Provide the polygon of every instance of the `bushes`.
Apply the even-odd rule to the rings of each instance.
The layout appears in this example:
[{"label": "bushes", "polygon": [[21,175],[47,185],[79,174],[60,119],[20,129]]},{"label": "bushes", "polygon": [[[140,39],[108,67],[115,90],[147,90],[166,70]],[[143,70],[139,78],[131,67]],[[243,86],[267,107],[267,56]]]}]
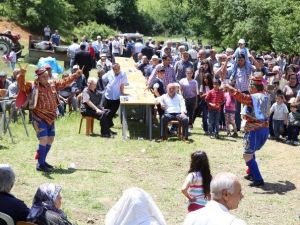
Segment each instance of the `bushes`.
[{"label": "bushes", "polygon": [[74,30],[74,35],[81,37],[85,35],[90,39],[96,39],[96,36],[99,35],[103,38],[106,38],[110,36],[114,36],[118,32],[103,24],[98,24],[94,21],[89,21],[88,23],[80,22],[76,28]]}]

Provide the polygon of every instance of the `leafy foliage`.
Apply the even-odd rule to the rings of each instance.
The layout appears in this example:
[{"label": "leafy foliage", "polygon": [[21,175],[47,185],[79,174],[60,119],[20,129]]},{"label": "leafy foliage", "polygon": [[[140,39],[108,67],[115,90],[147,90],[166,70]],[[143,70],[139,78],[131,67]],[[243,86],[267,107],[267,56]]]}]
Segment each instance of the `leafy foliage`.
[{"label": "leafy foliage", "polygon": [[85,35],[90,39],[96,39],[97,34],[98,35],[101,35],[101,37],[106,38],[110,36],[112,36],[116,34],[116,31],[109,27],[103,24],[99,24],[94,21],[86,23],[80,23],[74,30],[74,34],[79,37],[81,37]]}]

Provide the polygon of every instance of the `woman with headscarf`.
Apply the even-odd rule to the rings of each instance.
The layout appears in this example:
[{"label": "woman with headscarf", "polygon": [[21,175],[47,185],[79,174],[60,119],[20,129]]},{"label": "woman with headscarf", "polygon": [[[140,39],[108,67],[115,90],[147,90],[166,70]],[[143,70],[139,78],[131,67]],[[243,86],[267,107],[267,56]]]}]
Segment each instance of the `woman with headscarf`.
[{"label": "woman with headscarf", "polygon": [[105,225],[166,225],[164,218],[159,209],[149,194],[144,191],[145,190],[138,188],[134,187],[128,189],[124,192],[122,196],[119,200],[109,211],[106,216],[105,221]]},{"label": "woman with headscarf", "polygon": [[39,225],[72,225],[72,223],[68,221],[66,216],[61,209],[61,201],[62,199],[61,194],[61,190],[62,190],[61,186],[47,183],[45,183],[38,188],[33,200],[33,204],[30,210],[28,217],[27,216],[28,221],[35,223]]}]

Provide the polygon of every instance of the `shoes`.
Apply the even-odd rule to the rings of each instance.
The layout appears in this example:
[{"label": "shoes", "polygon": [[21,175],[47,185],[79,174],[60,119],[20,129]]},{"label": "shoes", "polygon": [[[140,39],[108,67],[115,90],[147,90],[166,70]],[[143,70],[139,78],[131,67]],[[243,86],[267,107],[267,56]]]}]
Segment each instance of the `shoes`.
[{"label": "shoes", "polygon": [[37,171],[46,172],[47,173],[52,171],[53,170],[49,168],[45,165],[47,164],[42,164],[44,165],[38,165],[36,168]]},{"label": "shoes", "polygon": [[207,132],[203,133],[207,136],[209,135],[209,132],[205,131]]},{"label": "shoes", "polygon": [[101,134],[101,137],[106,138],[111,138],[112,137],[111,134]]},{"label": "shoes", "polygon": [[215,139],[215,136],[211,134],[210,137],[210,139]]},{"label": "shoes", "polygon": [[234,138],[238,137],[238,136],[237,132],[235,132],[230,136]]},{"label": "shoes", "polygon": [[230,132],[227,132],[227,136],[232,136]]},{"label": "shoes", "polygon": [[48,169],[53,169],[54,167],[46,162],[45,163],[46,167],[50,168]]},{"label": "shoes", "polygon": [[155,139],[155,142],[159,143],[164,141],[164,139],[160,137],[160,138]]},{"label": "shoes", "polygon": [[264,185],[264,181],[262,180],[258,181],[254,181],[249,184],[250,187],[259,187]]},{"label": "shoes", "polygon": [[278,136],[278,138],[275,138],[276,143],[277,142],[281,142],[281,140]]},{"label": "shoes", "polygon": [[248,174],[244,176],[244,179],[251,181],[253,181],[253,179],[252,175]]},{"label": "shoes", "polygon": [[297,146],[299,146],[299,142],[297,141],[293,141],[292,145]]},{"label": "shoes", "polygon": [[110,134],[113,135],[117,135],[117,132],[115,132],[110,129],[109,130]]},{"label": "shoes", "polygon": [[191,143],[190,140],[186,139],[188,138],[184,138],[181,140],[185,143],[190,144]]},{"label": "shoes", "polygon": [[215,134],[215,139],[220,139],[220,138],[219,134]]}]

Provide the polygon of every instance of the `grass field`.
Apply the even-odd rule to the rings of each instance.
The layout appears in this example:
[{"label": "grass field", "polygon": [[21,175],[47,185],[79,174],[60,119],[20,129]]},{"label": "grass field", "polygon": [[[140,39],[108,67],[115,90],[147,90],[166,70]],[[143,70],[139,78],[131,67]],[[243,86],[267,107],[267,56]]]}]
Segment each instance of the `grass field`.
[{"label": "grass field", "polygon": [[[56,125],[56,139],[47,160],[56,166],[55,172],[48,174],[39,173],[35,169],[34,153],[37,146],[37,142],[33,128],[28,125],[31,137],[27,138],[21,123],[11,125],[16,144],[12,144],[8,135],[0,137],[0,163],[10,163],[17,174],[17,180],[12,193],[24,200],[30,206],[34,194],[37,187],[44,182],[51,182],[61,184],[63,188],[63,209],[72,221],[76,221],[80,225],[93,221],[96,224],[104,224],[105,214],[121,195],[123,190],[129,187],[138,186],[150,193],[158,205],[170,225],[182,224],[186,211],[185,199],[180,191],[181,186],[189,166],[190,153],[198,149],[205,150],[209,157],[213,175],[222,171],[229,171],[235,173],[241,178],[244,174],[244,164],[241,154],[242,142],[240,138],[236,140],[225,137],[221,140],[212,140],[204,136],[198,119],[191,137],[194,143],[186,144],[174,139],[161,143],[151,142],[137,137],[145,137],[146,129],[143,124],[132,121],[129,125],[131,137],[136,137],[124,142],[121,137],[121,127],[117,118],[115,121],[118,134],[114,139],[104,139],[98,136],[88,137],[84,135],[84,125],[82,130],[82,134],[78,134],[79,122],[80,115],[75,113],[57,120]],[[238,209],[233,213],[253,225],[276,225],[280,224],[293,225],[299,224],[299,193],[300,177],[299,173],[300,153],[299,147],[292,147],[284,144],[268,141],[264,148],[256,155],[266,182],[265,188],[249,188],[246,181],[241,179],[244,197]],[[95,132],[99,133],[98,122],[95,122]],[[71,163],[76,164],[76,169],[68,169]]]}]

